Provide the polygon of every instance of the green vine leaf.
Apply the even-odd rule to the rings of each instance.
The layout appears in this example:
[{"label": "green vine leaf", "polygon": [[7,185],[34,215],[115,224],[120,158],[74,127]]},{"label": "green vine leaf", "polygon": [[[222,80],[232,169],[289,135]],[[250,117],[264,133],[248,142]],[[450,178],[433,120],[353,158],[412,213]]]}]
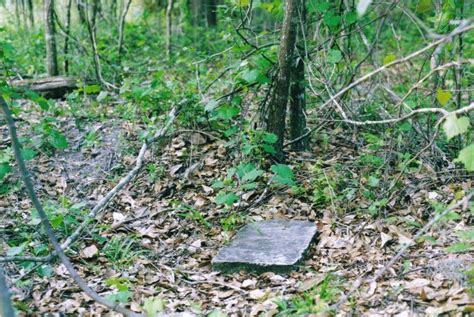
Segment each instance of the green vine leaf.
[{"label": "green vine leaf", "polygon": [[459,118],[454,114],[450,114],[446,119],[444,123],[443,124],[443,128],[447,136],[448,140],[449,140],[453,137],[466,132],[469,128],[470,124],[469,118],[464,116]]},{"label": "green vine leaf", "polygon": [[456,162],[460,162],[464,164],[466,170],[469,171],[474,171],[474,143],[461,150],[458,157],[458,158],[453,161]]}]

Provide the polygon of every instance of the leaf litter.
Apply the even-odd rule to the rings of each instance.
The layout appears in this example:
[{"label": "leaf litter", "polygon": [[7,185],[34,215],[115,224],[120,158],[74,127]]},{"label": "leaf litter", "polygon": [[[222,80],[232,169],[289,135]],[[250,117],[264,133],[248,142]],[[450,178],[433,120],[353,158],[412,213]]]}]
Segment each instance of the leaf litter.
[{"label": "leaf litter", "polygon": [[[322,207],[290,188],[278,188],[262,183],[256,189],[237,194],[243,198],[229,211],[215,204],[217,192],[211,185],[223,176],[239,156],[236,150],[226,147],[225,143],[197,132],[182,132],[163,146],[156,146],[145,158],[147,164],[155,164],[159,171],[144,168],[138,178],[120,193],[68,253],[79,272],[93,288],[105,296],[117,293],[117,288],[106,281],[122,285],[131,293],[127,300],[131,310],[141,311],[144,305],[153,311],[165,314],[185,312],[191,315],[219,314],[255,316],[273,316],[278,314],[282,302],[308,293],[315,298],[319,296],[312,291],[324,284],[328,275],[337,284],[335,302],[340,294],[350,289],[359,277],[370,277],[384,266],[397,251],[400,244],[410,243],[420,224],[424,224],[432,214],[432,202],[450,203],[462,192],[472,188],[472,179],[442,176],[428,172],[404,178],[404,189],[385,204],[385,217],[376,217],[359,211],[372,203],[356,192],[349,200],[337,200],[332,187],[325,188],[333,199]],[[428,233],[435,241],[417,241],[400,263],[396,263],[383,278],[369,285],[362,283],[353,299],[340,308],[336,315],[351,313],[373,316],[423,314],[430,315],[467,313],[474,311],[473,301],[468,292],[465,272],[473,262],[472,248],[466,252],[447,253],[445,248],[456,241],[452,230],[470,231],[472,220],[467,214],[461,214],[461,218],[439,224]],[[72,146],[65,152],[51,156],[41,153],[29,165],[37,178],[36,186],[44,200],[58,201],[64,196],[76,202],[96,200],[113,186],[115,176],[133,164],[134,153],[122,150],[139,146],[131,127],[119,122],[91,126],[89,130],[100,135],[101,141],[89,148],[82,146],[87,132],[77,130],[66,120],[61,120],[61,126]],[[285,276],[269,272],[259,275],[243,272],[226,275],[211,271],[211,259],[245,222],[276,218],[312,220],[318,228],[318,239],[300,269]],[[88,315],[115,315],[88,299],[70,279],[62,264],[37,264],[36,271],[11,263],[5,264],[15,301],[21,304],[20,316],[53,312]],[[334,144],[323,152],[292,154],[290,160],[296,166],[298,185],[307,191],[314,187],[314,162],[318,159],[327,179],[333,177],[333,167],[341,163],[352,180],[364,180],[354,163],[361,153],[349,146]],[[30,219],[31,206],[25,193],[19,189],[0,201],[1,212],[10,211],[0,229],[8,239],[15,235],[15,226]],[[223,230],[221,221],[232,215],[243,216],[227,231]],[[20,133],[26,133],[28,117],[19,126]],[[2,249],[8,253],[6,242],[2,240]]]}]

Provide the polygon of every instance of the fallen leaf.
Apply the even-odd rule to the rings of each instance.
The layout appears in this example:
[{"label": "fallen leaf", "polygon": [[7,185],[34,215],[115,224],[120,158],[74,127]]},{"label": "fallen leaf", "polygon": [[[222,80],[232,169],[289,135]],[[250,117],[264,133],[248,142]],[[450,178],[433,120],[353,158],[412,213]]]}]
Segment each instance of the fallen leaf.
[{"label": "fallen leaf", "polygon": [[98,254],[98,250],[96,246],[95,245],[91,245],[91,246],[84,248],[81,252],[81,256],[85,258],[92,258]]}]

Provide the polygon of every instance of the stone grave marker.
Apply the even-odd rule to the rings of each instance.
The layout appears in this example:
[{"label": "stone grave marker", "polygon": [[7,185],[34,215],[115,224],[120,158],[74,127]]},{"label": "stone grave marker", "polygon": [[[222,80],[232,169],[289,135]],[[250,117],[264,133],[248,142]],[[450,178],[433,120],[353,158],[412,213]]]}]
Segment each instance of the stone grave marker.
[{"label": "stone grave marker", "polygon": [[212,261],[213,269],[228,273],[243,270],[252,271],[260,273],[270,271],[280,273],[285,273],[295,269],[302,260],[311,243],[314,239],[316,235],[316,227],[314,223],[308,221],[286,220],[271,220],[252,223],[247,225],[240,230],[233,239],[230,244],[222,248]]}]

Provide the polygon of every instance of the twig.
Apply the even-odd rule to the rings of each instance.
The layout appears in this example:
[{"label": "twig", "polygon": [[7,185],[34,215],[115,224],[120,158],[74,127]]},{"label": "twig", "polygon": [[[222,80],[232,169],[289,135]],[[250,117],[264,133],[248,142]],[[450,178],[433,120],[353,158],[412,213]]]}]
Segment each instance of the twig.
[{"label": "twig", "polygon": [[[323,108],[336,100],[348,91],[388,68],[408,61],[435,47],[448,41],[454,36],[474,29],[474,25],[470,24],[472,20],[464,20],[459,27],[452,32],[419,50],[412,53],[404,57],[391,62],[382,66],[363,76],[350,84],[335,94],[319,107]],[[429,108],[427,109],[418,109],[403,117],[399,118],[376,121],[364,121],[344,120],[344,122],[357,125],[380,124],[399,122],[408,118],[420,112],[440,112],[448,114],[446,110],[438,108]],[[306,137],[315,131],[316,127],[297,138],[288,142],[285,146],[298,141]]]},{"label": "twig", "polygon": [[[159,129],[154,136],[143,143],[136,160],[135,166],[126,176],[122,178],[116,186],[104,196],[88,214],[85,219],[67,239],[61,244],[61,248],[65,250],[69,248],[73,242],[77,240],[83,230],[95,217],[102,209],[106,207],[119,191],[123,189],[139,172],[143,164],[145,154],[149,144],[164,136],[176,117],[176,108],[173,108],[169,114],[168,121],[163,128]],[[18,256],[12,257],[6,257],[0,258],[0,262],[14,262],[25,261],[46,262],[51,260],[57,253],[53,253],[43,257]]]},{"label": "twig", "polygon": [[[359,289],[362,282],[367,282],[369,284],[375,282],[385,274],[404,254],[408,248],[413,244],[408,243],[403,245],[401,249],[397,253],[385,266],[370,279],[366,279],[363,281],[362,278],[358,278],[349,292],[343,295],[341,299],[330,307],[331,310],[336,310],[347,301],[350,296],[357,290]],[[414,242],[427,232],[431,227],[443,217],[450,212],[455,209],[462,206],[466,206],[474,195],[474,191],[471,192],[461,200],[452,206],[448,208],[441,213],[436,216],[430,221],[421,229],[418,232],[412,239]]]},{"label": "twig", "polygon": [[12,146],[14,153],[20,172],[22,178],[30,198],[41,219],[41,222],[50,241],[59,257],[73,279],[78,285],[87,295],[98,303],[103,305],[112,310],[127,316],[144,316],[144,315],[136,313],[116,303],[110,302],[101,296],[87,285],[87,282],[82,278],[79,275],[59,244],[48,218],[34,190],[33,184],[21,153],[21,146],[17,136],[15,125],[9,108],[3,97],[0,97],[0,103],[6,119],[12,142]]}]

